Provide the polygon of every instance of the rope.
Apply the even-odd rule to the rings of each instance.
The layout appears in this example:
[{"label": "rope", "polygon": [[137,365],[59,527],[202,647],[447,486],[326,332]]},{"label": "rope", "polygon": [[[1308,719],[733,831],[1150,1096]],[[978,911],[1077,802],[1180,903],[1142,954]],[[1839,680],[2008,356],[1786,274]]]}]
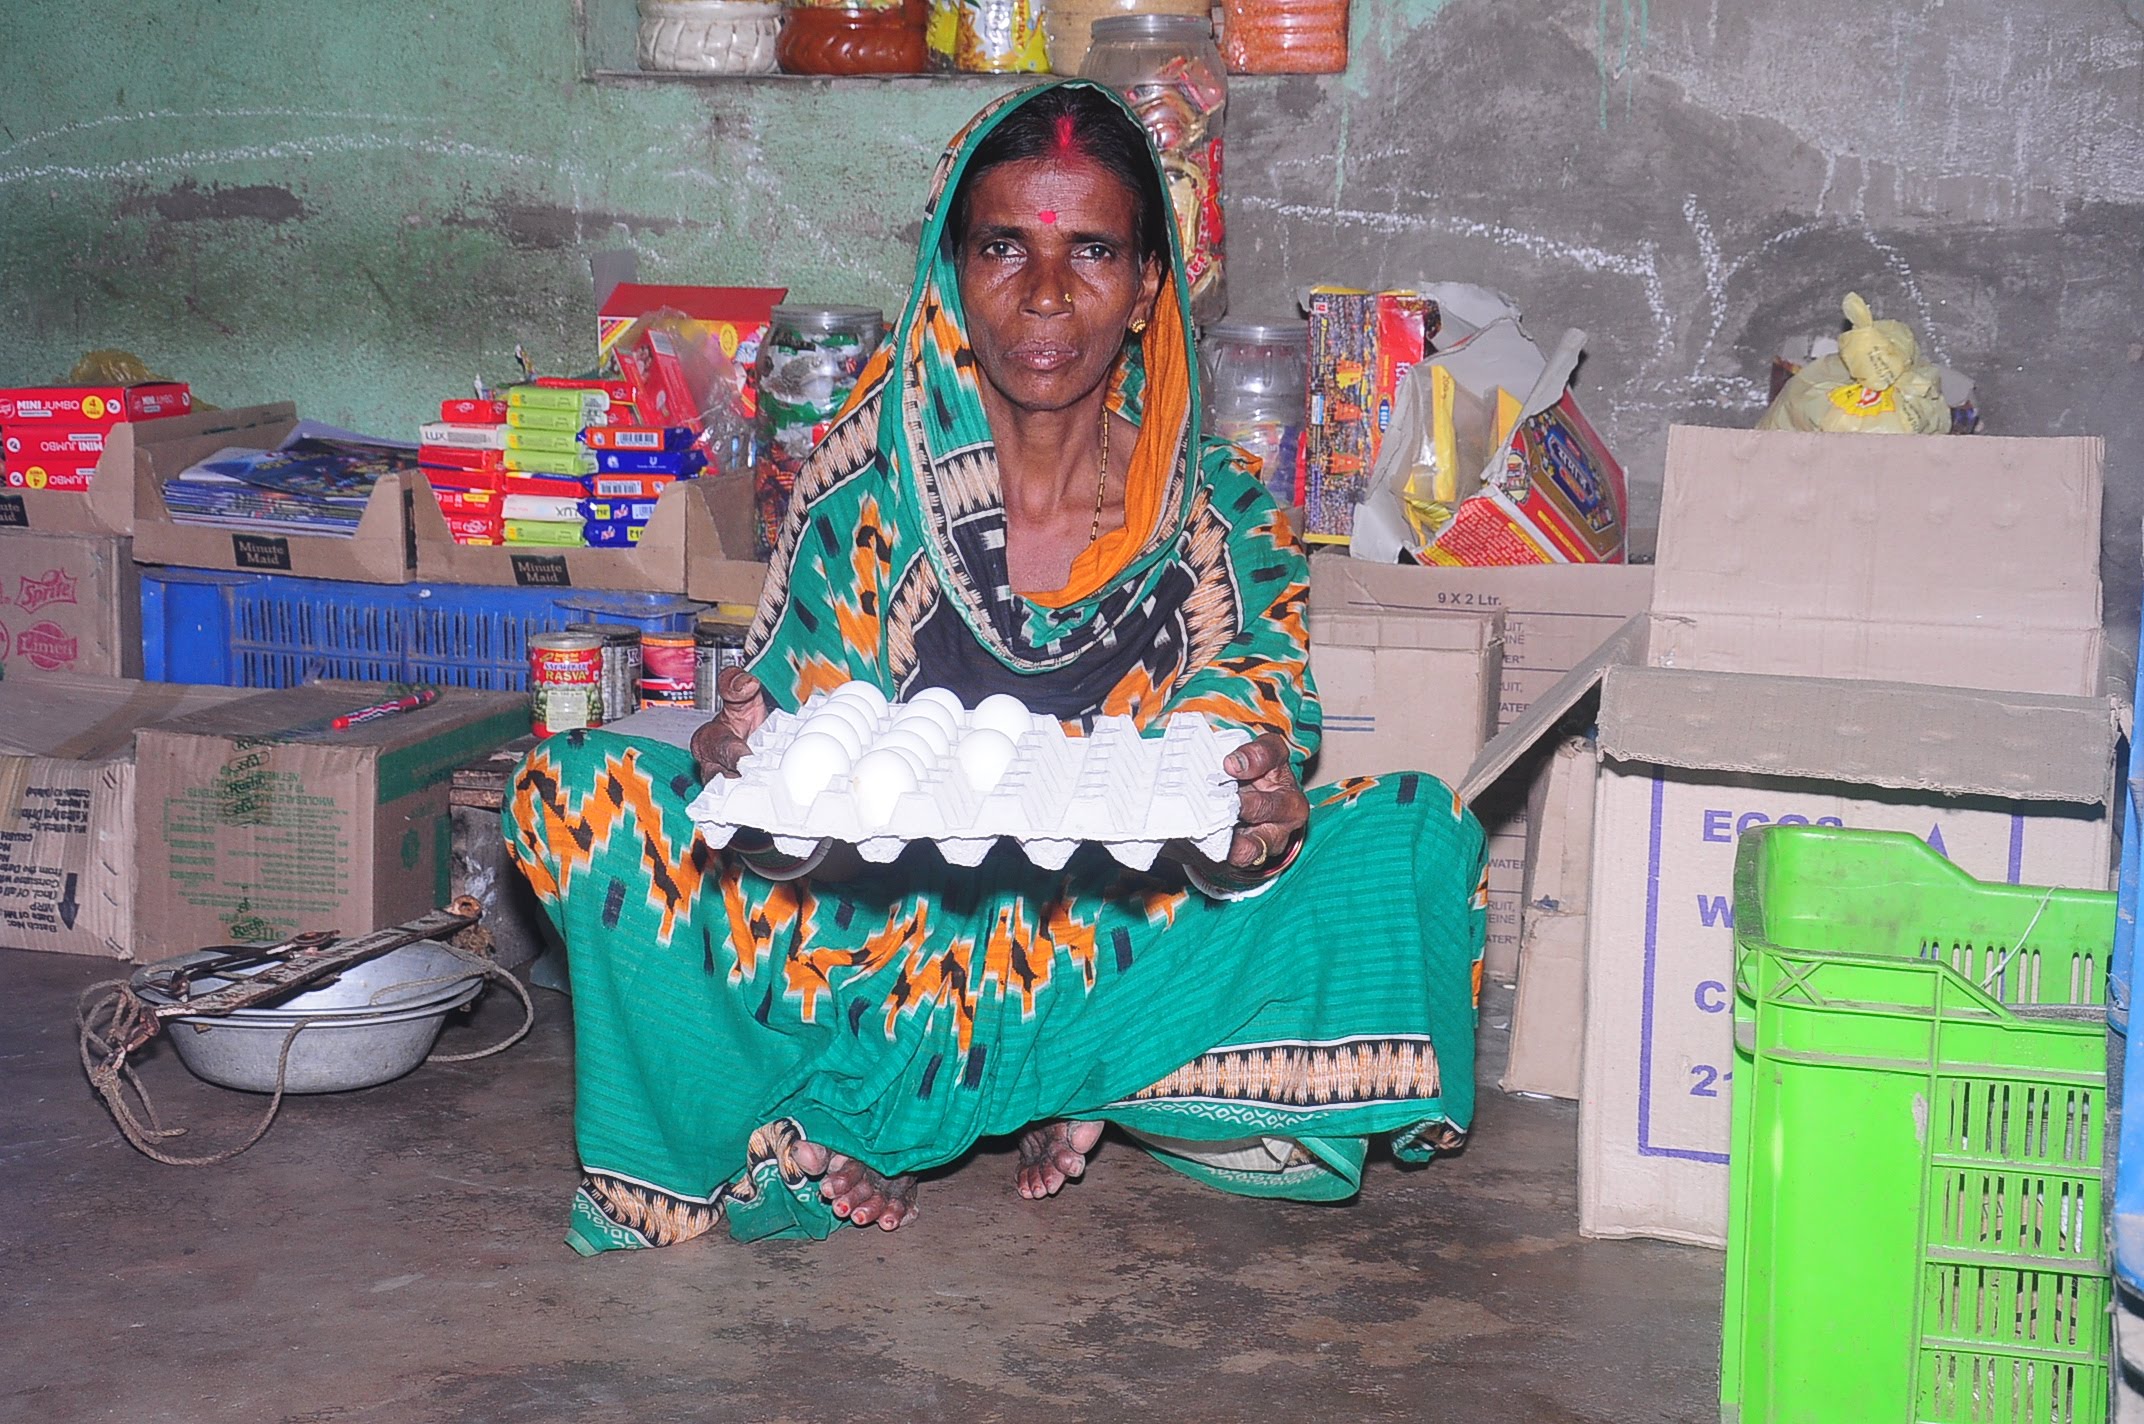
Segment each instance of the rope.
[{"label": "rope", "polygon": [[[171,1166],[213,1166],[236,1157],[257,1143],[269,1130],[285,1097],[289,1056],[297,1037],[308,1027],[335,1022],[335,1016],[316,1016],[295,1021],[284,1036],[279,1050],[274,1092],[260,1121],[244,1139],[226,1149],[199,1157],[178,1157],[157,1144],[188,1134],[185,1127],[163,1127],[148,1091],[124,1052],[116,1052],[112,1045],[127,1042],[150,1015],[125,978],[94,983],[84,990],[77,1003],[78,1048],[86,1074],[129,1143],[151,1159]],[[426,1063],[462,1063],[493,1056],[518,1043],[533,1027],[535,1011],[532,997],[512,974],[494,962],[453,945],[441,946],[488,979],[505,984],[519,1000],[525,1014],[520,1024],[505,1040],[468,1053],[428,1055]],[[370,1001],[439,983],[462,982],[467,976],[457,974],[398,984],[374,993]],[[126,1099],[129,1087],[140,1104],[146,1124]]]}]

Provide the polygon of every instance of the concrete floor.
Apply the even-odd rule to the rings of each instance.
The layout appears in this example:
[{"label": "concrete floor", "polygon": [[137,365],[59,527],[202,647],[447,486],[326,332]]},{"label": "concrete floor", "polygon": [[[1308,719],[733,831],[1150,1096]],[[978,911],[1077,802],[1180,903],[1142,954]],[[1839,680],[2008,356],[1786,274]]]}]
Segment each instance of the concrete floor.
[{"label": "concrete floor", "polygon": [[[1159,1420],[1688,1421],[1713,1420],[1721,1257],[1689,1248],[1576,1239],[1573,1108],[1488,1094],[1465,1154],[1417,1172],[1375,1162],[1359,1201],[1329,1208],[1262,1203],[1207,1193],[1111,1138],[1082,1182],[1048,1205],[1017,1200],[1003,1151],[925,1184],[920,1221],[897,1236],[852,1230],[823,1245],[698,1243],[583,1262],[559,1242],[574,1169],[570,1140],[570,1030],[563,1000],[544,993],[533,1038],[487,1062],[433,1067],[364,1094],[295,1100],[259,1147],[221,1168],[172,1169],[142,1158],[121,1140],[81,1077],[71,1027],[74,994],[111,965],[0,951],[0,1419],[392,1424],[396,1421]],[[161,1046],[145,1068],[170,1117],[209,1129],[238,1126],[259,1103],[196,1084]],[[471,1027],[450,1030],[448,1046],[473,1046],[512,1018],[495,993]]]}]

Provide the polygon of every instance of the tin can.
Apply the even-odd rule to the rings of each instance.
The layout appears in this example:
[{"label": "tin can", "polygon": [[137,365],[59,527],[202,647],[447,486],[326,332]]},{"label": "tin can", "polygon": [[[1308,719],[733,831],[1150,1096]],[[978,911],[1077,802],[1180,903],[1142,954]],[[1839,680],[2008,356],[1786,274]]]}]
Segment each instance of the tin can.
[{"label": "tin can", "polygon": [[629,624],[582,622],[567,625],[564,631],[570,634],[596,637],[601,641],[603,658],[602,691],[604,708],[613,722],[638,706],[641,669],[641,629]]},{"label": "tin can", "polygon": [[604,718],[603,685],[603,642],[596,636],[568,633],[541,633],[528,638],[532,730],[540,737],[564,731],[602,726]]},{"label": "tin can", "polygon": [[691,707],[695,705],[695,685],[696,641],[693,633],[647,632],[641,636],[640,706],[645,707]]},{"label": "tin can", "polygon": [[718,675],[725,668],[745,665],[744,645],[747,631],[745,625],[717,620],[702,620],[695,627],[696,658],[694,706],[711,712],[719,710]]}]

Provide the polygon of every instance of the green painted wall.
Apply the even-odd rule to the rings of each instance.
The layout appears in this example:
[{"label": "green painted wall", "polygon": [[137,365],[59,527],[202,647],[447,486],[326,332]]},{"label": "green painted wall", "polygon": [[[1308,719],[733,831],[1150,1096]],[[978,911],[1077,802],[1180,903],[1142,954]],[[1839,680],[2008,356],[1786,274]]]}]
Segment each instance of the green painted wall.
[{"label": "green painted wall", "polygon": [[636,247],[642,280],[787,285],[803,299],[896,304],[906,290],[922,187],[940,143],[995,89],[991,82],[892,85],[587,83],[569,0],[172,1],[162,5],[13,0],[0,8],[0,53],[38,55],[34,83],[0,86],[0,379],[55,379],[86,348],[123,346],[222,405],[292,395],[308,414],[396,432],[476,375],[507,373],[518,340],[544,369],[579,368],[592,360],[593,306],[585,255],[598,247]]}]

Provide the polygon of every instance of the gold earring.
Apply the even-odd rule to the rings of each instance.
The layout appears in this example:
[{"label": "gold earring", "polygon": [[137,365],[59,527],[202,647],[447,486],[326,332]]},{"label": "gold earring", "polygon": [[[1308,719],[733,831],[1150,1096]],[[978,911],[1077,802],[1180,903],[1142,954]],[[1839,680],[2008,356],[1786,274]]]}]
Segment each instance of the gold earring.
[{"label": "gold earring", "polygon": [[1148,320],[1141,318],[1132,322],[1130,326],[1131,333],[1135,336],[1143,335],[1148,326]]},{"label": "gold earring", "polygon": [[1074,293],[1067,291],[1062,296],[1062,301],[1067,308],[1073,307],[1074,299]]}]

